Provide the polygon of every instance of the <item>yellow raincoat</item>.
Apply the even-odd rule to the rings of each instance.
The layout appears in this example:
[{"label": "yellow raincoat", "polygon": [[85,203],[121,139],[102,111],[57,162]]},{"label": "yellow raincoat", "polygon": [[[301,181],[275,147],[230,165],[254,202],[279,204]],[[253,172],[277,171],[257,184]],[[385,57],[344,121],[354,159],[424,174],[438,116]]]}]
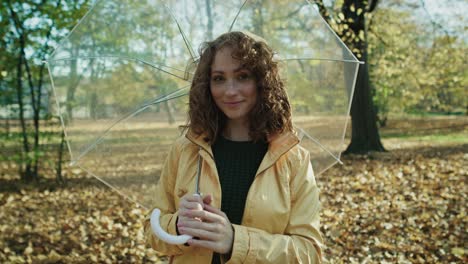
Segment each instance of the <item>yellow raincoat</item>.
[{"label": "yellow raincoat", "polygon": [[[299,140],[292,132],[269,138],[269,148],[261,163],[248,193],[241,226],[233,224],[234,230],[234,240],[231,258],[225,263],[276,263],[280,264],[301,263],[320,263],[322,239],[319,230],[319,193],[309,159],[309,153],[298,145]],[[213,195],[212,205],[220,209],[221,204],[221,188],[211,147],[203,140],[203,136],[198,136],[189,132],[185,136],[176,141],[171,150],[162,172],[155,198],[155,206],[161,210],[160,226],[171,234],[176,235],[177,210],[180,198],[188,192],[195,192],[198,156],[202,157],[200,193]],[[152,233],[148,216],[145,222],[145,233],[148,243],[158,252],[171,256],[171,263],[203,263],[210,264],[213,254],[210,250],[182,245],[170,245],[160,240]]]}]

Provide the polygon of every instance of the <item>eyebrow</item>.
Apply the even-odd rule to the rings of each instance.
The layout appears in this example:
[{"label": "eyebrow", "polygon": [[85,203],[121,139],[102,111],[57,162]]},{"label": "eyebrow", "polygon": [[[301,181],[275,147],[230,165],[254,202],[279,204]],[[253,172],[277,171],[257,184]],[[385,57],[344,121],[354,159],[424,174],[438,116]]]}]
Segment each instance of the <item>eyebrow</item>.
[{"label": "eyebrow", "polygon": [[[238,72],[244,70],[250,71],[243,65],[241,65],[241,66],[235,69],[234,68],[234,72]],[[215,70],[211,72],[212,74],[215,73],[224,73],[223,71],[219,70]]]}]

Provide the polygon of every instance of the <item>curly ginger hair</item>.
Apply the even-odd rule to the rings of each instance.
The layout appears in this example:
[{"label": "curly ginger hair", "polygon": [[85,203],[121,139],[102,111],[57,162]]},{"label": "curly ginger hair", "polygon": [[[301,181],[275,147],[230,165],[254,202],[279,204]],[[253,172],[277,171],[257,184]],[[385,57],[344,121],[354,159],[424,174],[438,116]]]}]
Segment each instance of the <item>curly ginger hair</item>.
[{"label": "curly ginger hair", "polygon": [[206,141],[212,144],[223,130],[227,117],[217,106],[212,97],[210,89],[211,67],[217,51],[225,47],[229,47],[233,50],[232,54],[233,58],[240,60],[243,66],[253,73],[256,82],[257,90],[257,102],[249,114],[250,137],[255,141],[267,141],[268,136],[275,134],[293,130],[291,118],[291,108],[283,81],[280,77],[278,63],[273,60],[274,52],[263,40],[257,40],[243,32],[228,32],[209,42],[204,43],[200,50],[200,59],[192,81],[189,97],[189,118],[187,128],[199,135],[204,134]]}]

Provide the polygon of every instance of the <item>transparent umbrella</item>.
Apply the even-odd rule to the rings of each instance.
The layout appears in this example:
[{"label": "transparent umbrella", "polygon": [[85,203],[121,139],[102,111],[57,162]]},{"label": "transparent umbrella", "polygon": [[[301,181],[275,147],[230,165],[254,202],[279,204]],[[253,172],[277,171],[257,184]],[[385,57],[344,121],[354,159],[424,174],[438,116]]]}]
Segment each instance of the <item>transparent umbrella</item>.
[{"label": "transparent umbrella", "polygon": [[293,122],[301,138],[300,144],[311,152],[311,163],[317,176],[340,159],[359,62],[320,16],[315,5],[308,1],[227,0],[223,1],[203,0],[170,0],[166,1],[150,0],[135,1],[127,0],[97,1],[72,31],[58,46],[47,62],[55,97],[65,133],[72,164],[78,166],[123,195],[147,209],[151,208],[152,198],[167,151],[174,140],[181,135],[179,126],[185,124],[187,117],[188,90],[198,57],[197,50],[202,43],[229,31],[247,31],[263,38],[276,51],[293,109]]}]

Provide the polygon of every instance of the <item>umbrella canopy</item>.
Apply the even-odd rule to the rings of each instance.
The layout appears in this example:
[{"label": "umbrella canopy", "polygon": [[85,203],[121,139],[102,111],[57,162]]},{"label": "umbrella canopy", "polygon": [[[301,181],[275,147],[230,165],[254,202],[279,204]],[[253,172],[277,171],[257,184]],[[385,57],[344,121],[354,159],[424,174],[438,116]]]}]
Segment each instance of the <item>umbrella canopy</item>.
[{"label": "umbrella canopy", "polygon": [[273,49],[280,64],[293,111],[293,122],[301,138],[301,145],[310,151],[313,168],[317,175],[339,161],[359,62],[320,16],[315,5],[307,1],[227,0],[223,1],[201,0],[197,1],[187,0],[168,1],[146,0],[141,1],[115,0],[111,1],[98,1],[67,37],[60,44],[47,61],[57,106],[65,132],[72,163],[82,168],[122,194],[146,208],[151,207],[151,198],[169,147],[180,134],[179,126],[185,124],[187,117],[188,90],[198,57],[198,49],[202,43],[229,31],[251,32],[263,38]]}]

